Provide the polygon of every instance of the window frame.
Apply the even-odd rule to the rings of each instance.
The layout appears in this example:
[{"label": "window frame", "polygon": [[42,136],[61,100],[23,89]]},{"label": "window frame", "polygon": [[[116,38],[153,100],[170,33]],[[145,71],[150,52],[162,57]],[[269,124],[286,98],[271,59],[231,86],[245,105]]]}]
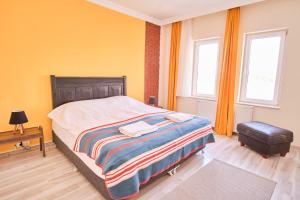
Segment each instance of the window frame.
[{"label": "window frame", "polygon": [[[279,107],[280,86],[282,69],[283,64],[284,52],[286,37],[288,30],[286,29],[278,29],[274,30],[261,31],[257,32],[245,33],[244,36],[243,53],[241,67],[239,95],[238,96],[238,103],[243,104],[264,106],[267,107]],[[277,36],[281,37],[280,47],[278,61],[276,77],[275,84],[273,100],[264,100],[249,98],[246,97],[248,80],[249,76],[249,63],[251,42],[253,39],[266,38],[272,37],[273,36]]]},{"label": "window frame", "polygon": [[[216,100],[217,98],[217,93],[219,77],[220,65],[220,58],[221,42],[221,38],[219,37],[212,37],[214,38],[209,38],[199,39],[194,41],[193,58],[193,67],[192,86],[192,97],[201,98],[199,99]],[[199,46],[205,44],[209,44],[212,43],[217,43],[218,45],[217,66],[217,70],[215,76],[215,85],[214,92],[215,90],[215,95],[201,94],[197,93],[197,85],[198,69],[199,55],[198,57]]]}]

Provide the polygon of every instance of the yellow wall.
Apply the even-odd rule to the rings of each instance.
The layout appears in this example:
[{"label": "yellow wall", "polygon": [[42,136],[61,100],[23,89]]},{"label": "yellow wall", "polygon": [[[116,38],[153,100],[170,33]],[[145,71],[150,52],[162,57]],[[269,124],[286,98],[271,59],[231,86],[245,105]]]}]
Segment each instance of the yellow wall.
[{"label": "yellow wall", "polygon": [[[49,74],[72,76],[127,76],[128,86],[128,95],[143,101],[144,85],[144,42],[145,26],[143,21],[106,9],[83,0],[0,0],[0,126],[0,131],[12,129],[8,124],[10,113],[14,108],[20,108],[25,110],[29,119],[27,126],[41,125],[45,128],[46,141],[51,141],[51,123],[47,116],[52,107]],[[0,146],[0,152],[12,149],[12,145]]]}]

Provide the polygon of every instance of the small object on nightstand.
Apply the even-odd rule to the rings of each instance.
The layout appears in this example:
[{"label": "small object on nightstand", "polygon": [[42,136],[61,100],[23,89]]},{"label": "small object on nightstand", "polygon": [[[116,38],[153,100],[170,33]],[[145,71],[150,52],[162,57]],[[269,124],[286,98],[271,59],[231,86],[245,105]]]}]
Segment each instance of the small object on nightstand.
[{"label": "small object on nightstand", "polygon": [[149,105],[154,106],[155,106],[156,102],[156,97],[154,96],[149,96]]},{"label": "small object on nightstand", "polygon": [[15,125],[14,131],[17,132],[19,131],[21,135],[22,133],[23,135],[24,129],[23,124],[28,122],[27,116],[26,115],[24,111],[20,110],[14,110],[16,111],[12,111],[10,119],[9,124],[14,125]]},{"label": "small object on nightstand", "polygon": [[41,152],[42,150],[44,158],[46,156],[44,139],[43,128],[41,126],[37,127],[27,128],[22,131],[24,131],[23,134],[15,134],[15,131],[12,131],[0,132],[0,145],[3,144],[11,143],[16,142],[20,142],[29,140],[37,138],[39,138],[40,144],[40,150]]}]

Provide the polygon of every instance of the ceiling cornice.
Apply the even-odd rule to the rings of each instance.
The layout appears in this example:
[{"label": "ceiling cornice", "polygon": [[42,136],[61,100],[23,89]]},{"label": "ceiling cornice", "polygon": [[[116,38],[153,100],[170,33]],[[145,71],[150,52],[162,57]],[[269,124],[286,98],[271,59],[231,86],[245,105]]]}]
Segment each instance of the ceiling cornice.
[{"label": "ceiling cornice", "polygon": [[87,1],[116,11],[136,18],[155,24],[160,26],[163,25],[170,24],[177,21],[181,21],[189,19],[196,17],[205,15],[236,7],[243,6],[263,1],[266,1],[264,0],[245,0],[241,2],[234,2],[225,4],[221,4],[212,8],[203,9],[199,12],[195,13],[191,13],[184,15],[180,15],[168,18],[163,20],[152,17],[153,16],[146,15],[141,12],[122,6],[109,0],[87,0]]},{"label": "ceiling cornice", "polygon": [[246,0],[248,1],[243,1],[243,3],[230,3],[226,5],[221,5],[221,4],[213,8],[202,9],[201,12],[194,13],[190,13],[185,15],[181,15],[173,17],[168,18],[164,20],[162,20],[159,22],[163,25],[170,24],[174,22],[181,21],[193,18],[210,14],[226,10],[232,8],[239,7],[243,6],[260,2],[264,1],[266,0]]},{"label": "ceiling cornice", "polygon": [[162,22],[162,20],[157,19],[150,16],[144,14],[135,10],[130,9],[126,7],[120,5],[108,0],[86,0],[92,3],[94,3],[107,8],[114,10],[127,15],[143,20],[157,25],[163,25]]}]

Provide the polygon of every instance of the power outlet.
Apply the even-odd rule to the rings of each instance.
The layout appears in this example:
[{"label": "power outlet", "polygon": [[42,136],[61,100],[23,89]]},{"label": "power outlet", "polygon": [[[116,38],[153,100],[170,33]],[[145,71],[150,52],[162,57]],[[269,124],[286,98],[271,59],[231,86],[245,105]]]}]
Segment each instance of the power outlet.
[{"label": "power outlet", "polygon": [[29,147],[30,145],[30,141],[29,140],[27,141],[22,141],[23,148],[24,147]]},{"label": "power outlet", "polygon": [[15,144],[16,149],[18,149],[22,147],[22,142],[19,142]]}]

